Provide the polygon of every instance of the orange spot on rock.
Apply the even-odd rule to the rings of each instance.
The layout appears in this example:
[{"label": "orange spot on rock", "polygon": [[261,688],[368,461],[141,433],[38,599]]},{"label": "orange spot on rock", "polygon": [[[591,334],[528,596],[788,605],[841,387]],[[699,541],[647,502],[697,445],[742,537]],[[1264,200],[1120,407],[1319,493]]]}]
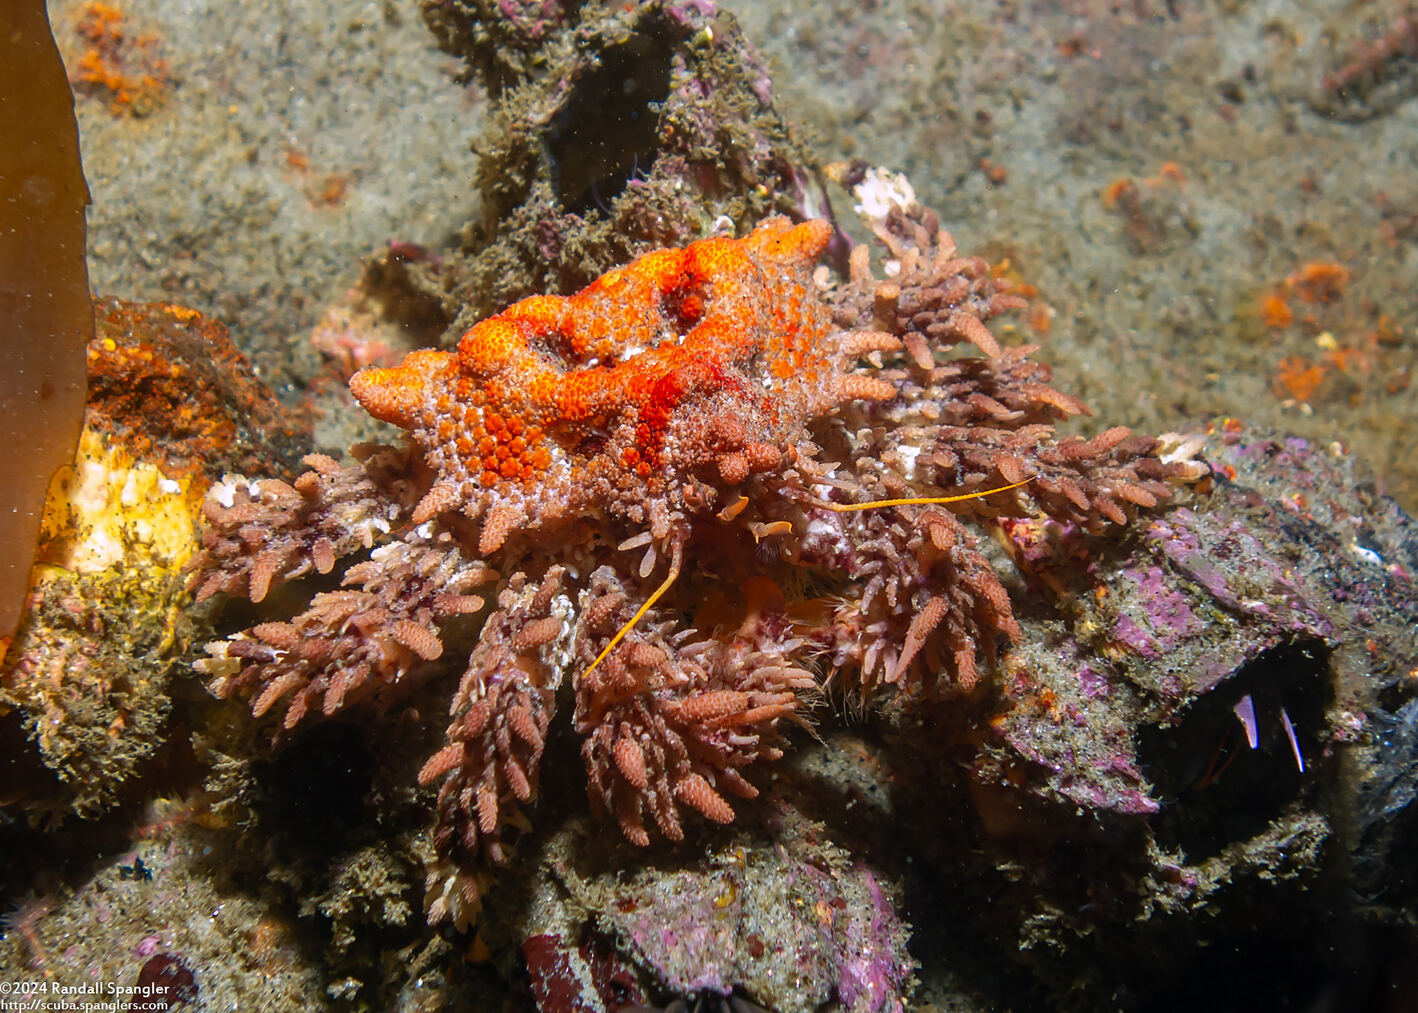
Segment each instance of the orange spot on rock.
[{"label": "orange spot on rock", "polygon": [[1275,294],[1271,294],[1263,299],[1261,305],[1261,317],[1266,327],[1273,329],[1282,329],[1290,325],[1294,319],[1294,313],[1284,298]]},{"label": "orange spot on rock", "polygon": [[1112,210],[1128,195],[1136,193],[1136,186],[1130,178],[1119,178],[1108,185],[1102,192],[1102,202],[1105,208]]},{"label": "orange spot on rock", "polygon": [[1308,401],[1318,388],[1326,373],[1326,368],[1301,356],[1290,356],[1280,361],[1274,383],[1277,395],[1283,397],[1288,395],[1301,402]]},{"label": "orange spot on rock", "polygon": [[68,75],[78,92],[105,100],[115,116],[143,116],[155,111],[165,100],[172,83],[168,63],[160,53],[160,39],[155,34],[134,32],[121,9],[110,3],[90,2],[82,6],[74,30],[86,46]]},{"label": "orange spot on rock", "polygon": [[1041,302],[1036,302],[1031,304],[1026,317],[1028,324],[1035,334],[1042,336],[1047,335],[1051,330],[1053,314],[1053,309]]},{"label": "orange spot on rock", "polygon": [[343,204],[348,194],[350,180],[348,176],[342,173],[331,173],[325,177],[315,197],[315,203],[322,205],[332,207]]},{"label": "orange spot on rock", "polygon": [[1006,168],[987,158],[980,158],[978,167],[992,185],[1002,185],[1007,182],[1008,172]]},{"label": "orange spot on rock", "polygon": [[1307,303],[1332,303],[1341,296],[1350,276],[1348,270],[1338,263],[1316,262],[1307,262],[1298,270],[1287,277],[1286,284],[1296,297]]}]

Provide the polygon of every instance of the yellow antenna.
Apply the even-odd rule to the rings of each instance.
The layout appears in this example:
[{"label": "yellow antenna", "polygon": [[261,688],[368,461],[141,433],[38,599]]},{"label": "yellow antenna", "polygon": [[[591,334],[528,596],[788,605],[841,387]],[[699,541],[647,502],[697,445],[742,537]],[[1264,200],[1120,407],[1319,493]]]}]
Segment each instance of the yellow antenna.
[{"label": "yellow antenna", "polygon": [[666,593],[679,575],[682,555],[680,543],[675,542],[673,559],[669,574],[661,584],[647,599],[627,623],[623,625],[592,663],[582,674],[582,678],[588,676],[635,626],[661,596]]},{"label": "yellow antenna", "polygon": [[943,504],[984,497],[1023,486],[1032,480],[1035,475],[1023,480],[1001,487],[945,497],[925,497],[879,500],[861,503],[841,504],[823,504],[826,508],[835,512],[847,512],[894,506]]}]

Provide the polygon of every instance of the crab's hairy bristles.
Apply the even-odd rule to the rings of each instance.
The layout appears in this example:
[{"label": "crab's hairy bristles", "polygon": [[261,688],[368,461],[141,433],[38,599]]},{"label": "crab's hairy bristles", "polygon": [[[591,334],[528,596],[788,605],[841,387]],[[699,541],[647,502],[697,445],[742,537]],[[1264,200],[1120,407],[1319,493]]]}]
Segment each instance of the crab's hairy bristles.
[{"label": "crab's hairy bristles", "polygon": [[1023,486],[1032,480],[1032,476],[1018,482],[996,488],[946,497],[922,497],[879,500],[849,504],[825,504],[826,508],[835,512],[847,512],[906,505],[930,505],[943,504],[981,498]]},{"label": "crab's hairy bristles", "polygon": [[607,644],[591,664],[582,674],[583,679],[593,671],[669,589],[679,575],[682,558],[682,547],[680,541],[675,541],[670,569],[665,579]]}]

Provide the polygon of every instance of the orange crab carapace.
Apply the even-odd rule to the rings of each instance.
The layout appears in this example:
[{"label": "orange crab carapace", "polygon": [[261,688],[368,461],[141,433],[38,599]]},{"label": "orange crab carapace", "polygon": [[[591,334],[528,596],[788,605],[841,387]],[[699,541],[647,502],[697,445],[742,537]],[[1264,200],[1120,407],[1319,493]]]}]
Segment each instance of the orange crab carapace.
[{"label": "orange crab carapace", "polygon": [[456,352],[418,351],[392,369],[365,368],[350,381],[355,397],[375,416],[410,430],[438,477],[414,514],[416,523],[449,509],[485,519],[479,550],[493,553],[512,529],[549,526],[564,518],[606,511],[640,524],[646,510],[693,513],[721,507],[724,490],[777,465],[806,435],[803,423],[850,399],[890,399],[896,388],[884,381],[848,373],[844,360],[873,348],[896,345],[890,336],[840,333],[811,289],[810,273],[832,232],[827,223],[773,219],[742,240],[714,238],[644,256],[569,297],[533,296],[476,325],[462,337]]}]

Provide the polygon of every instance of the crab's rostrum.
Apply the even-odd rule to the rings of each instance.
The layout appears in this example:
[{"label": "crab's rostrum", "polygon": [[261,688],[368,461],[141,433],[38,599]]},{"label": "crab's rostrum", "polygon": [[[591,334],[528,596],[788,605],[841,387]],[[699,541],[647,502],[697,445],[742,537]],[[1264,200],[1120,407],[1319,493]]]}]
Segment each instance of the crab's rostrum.
[{"label": "crab's rostrum", "polygon": [[[452,698],[445,742],[424,764],[418,781],[438,789],[427,901],[429,919],[466,923],[476,910],[485,868],[506,859],[506,836],[535,797],[549,723],[569,703],[594,811],[611,815],[630,842],[683,838],[686,816],[732,821],[731,798],[755,797],[749,768],[781,756],[780,729],[828,677],[862,697],[887,689],[929,695],[972,686],[1001,641],[1019,636],[1007,593],[962,521],[1041,512],[1099,530],[1163,499],[1198,467],[1116,427],[1090,440],[1055,438],[1053,423],[1085,408],[1049,386],[1049,370],[1028,360],[1032,347],[1001,348],[984,321],[1021,303],[980,259],[961,257],[934,217],[897,188],[867,216],[889,256],[880,282],[858,246],[849,279],[832,282],[817,262],[833,233],[824,221],[766,220],[743,239],[715,238],[648,254],[569,297],[531,297],[471,328],[452,351],[418,350],[392,369],[366,368],[351,380],[353,395],[373,415],[408,430],[406,447],[356,447],[352,466],[314,455],[296,483],[229,477],[208,498],[205,546],[192,576],[200,598],[222,591],[260,601],[275,583],[355,557],[339,590],[315,595],[304,613],[213,643],[200,665],[216,695],[249,698],[254,714],[279,713],[279,737],[351,708],[388,709],[439,665],[445,624],[492,606]],[[968,495],[950,504],[863,504]],[[869,173],[856,180],[859,194],[885,185]]]}]

